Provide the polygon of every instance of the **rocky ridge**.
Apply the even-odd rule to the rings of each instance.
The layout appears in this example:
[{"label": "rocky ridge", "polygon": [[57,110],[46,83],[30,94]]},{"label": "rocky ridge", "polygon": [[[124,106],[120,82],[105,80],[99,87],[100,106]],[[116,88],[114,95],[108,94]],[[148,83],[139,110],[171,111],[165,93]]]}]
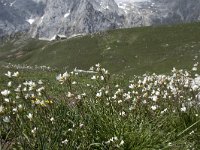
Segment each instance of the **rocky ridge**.
[{"label": "rocky ridge", "polygon": [[112,0],[41,0],[0,0],[0,36],[20,31],[27,31],[31,36],[49,40],[53,38],[57,34],[65,35],[67,37],[83,34],[93,33],[110,29],[135,27],[138,26],[145,26],[161,24],[167,24],[184,22],[199,21],[200,19],[200,1],[192,0],[153,0],[137,2],[120,0],[116,1]]}]

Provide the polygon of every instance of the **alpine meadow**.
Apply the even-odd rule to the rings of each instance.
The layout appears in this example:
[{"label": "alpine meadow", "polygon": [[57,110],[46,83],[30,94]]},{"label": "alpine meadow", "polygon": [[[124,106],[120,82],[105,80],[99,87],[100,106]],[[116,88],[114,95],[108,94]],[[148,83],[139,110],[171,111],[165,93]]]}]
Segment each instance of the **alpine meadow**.
[{"label": "alpine meadow", "polygon": [[183,0],[166,1],[152,0],[147,1],[111,0],[48,0],[26,0],[1,0],[0,5],[0,150],[200,150],[200,144],[200,30],[199,15],[200,3],[193,0],[189,1]]}]

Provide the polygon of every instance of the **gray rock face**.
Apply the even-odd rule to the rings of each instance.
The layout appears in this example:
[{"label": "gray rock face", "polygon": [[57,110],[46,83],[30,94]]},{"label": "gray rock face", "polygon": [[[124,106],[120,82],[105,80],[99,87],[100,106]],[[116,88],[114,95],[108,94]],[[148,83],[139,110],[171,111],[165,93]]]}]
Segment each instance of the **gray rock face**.
[{"label": "gray rock face", "polygon": [[108,29],[113,29],[118,27],[123,24],[123,17],[118,14],[118,7],[114,0],[66,0],[61,0],[57,1],[53,0],[49,0],[46,4],[46,6],[44,14],[35,24],[36,27],[32,28],[32,35],[36,36],[37,35],[40,37],[46,37],[50,38],[54,36],[56,34],[54,33],[63,34],[69,36],[73,35],[74,34],[80,34],[91,33]]},{"label": "gray rock face", "polygon": [[153,0],[138,2],[120,0],[114,1],[116,0],[0,0],[0,36],[20,31],[26,31],[33,37],[46,38],[51,39],[54,35],[59,34],[70,36],[78,34],[84,34],[107,30],[109,29],[133,27],[138,26],[146,26],[158,24],[169,24],[173,23],[197,21],[200,20],[200,1],[194,0]]}]

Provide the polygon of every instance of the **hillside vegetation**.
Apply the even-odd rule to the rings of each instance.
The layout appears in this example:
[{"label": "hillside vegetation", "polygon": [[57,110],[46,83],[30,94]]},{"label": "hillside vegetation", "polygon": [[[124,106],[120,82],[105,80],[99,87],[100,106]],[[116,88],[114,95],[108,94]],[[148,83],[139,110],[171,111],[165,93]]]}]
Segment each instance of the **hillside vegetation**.
[{"label": "hillside vegetation", "polygon": [[197,56],[199,56],[200,50],[200,23],[193,23],[191,24],[186,24],[169,26],[149,27],[114,30],[96,34],[59,41],[54,41],[50,42],[46,41],[40,41],[36,39],[24,39],[10,40],[0,45],[0,59],[1,63],[10,62],[15,64],[44,65],[61,68],[65,67],[69,70],[73,69],[76,67],[82,69],[87,69],[94,64],[99,63],[106,67],[113,73],[140,74],[147,72],[165,73],[170,71],[173,67],[190,69],[193,63],[193,59]]},{"label": "hillside vegetation", "polygon": [[[92,35],[60,41],[49,42],[23,38],[6,40],[0,47],[0,149],[4,150],[9,149],[39,149],[49,150],[53,149],[74,150],[158,150],[189,150],[200,150],[200,85],[199,66],[200,38],[200,23],[181,25],[115,30],[99,34]],[[85,70],[74,70],[74,66]],[[94,65],[98,62],[102,63]],[[48,67],[43,65],[53,66]]]}]

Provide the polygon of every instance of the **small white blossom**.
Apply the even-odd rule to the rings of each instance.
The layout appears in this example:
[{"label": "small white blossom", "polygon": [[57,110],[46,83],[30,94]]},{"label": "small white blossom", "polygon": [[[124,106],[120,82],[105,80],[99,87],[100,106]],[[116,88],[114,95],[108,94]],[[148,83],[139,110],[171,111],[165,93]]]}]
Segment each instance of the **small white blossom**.
[{"label": "small white blossom", "polygon": [[0,109],[0,113],[3,113],[4,112],[4,108],[1,104]]},{"label": "small white blossom", "polygon": [[122,140],[119,145],[121,146],[124,145],[124,141]]},{"label": "small white blossom", "polygon": [[37,129],[36,127],[30,131],[34,134],[35,134],[35,133]]},{"label": "small white blossom", "polygon": [[104,76],[102,76],[99,78],[103,81],[104,80]]},{"label": "small white blossom", "polygon": [[5,98],[4,101],[8,103],[10,102],[10,99],[9,98]]},{"label": "small white blossom", "polygon": [[69,142],[66,138],[65,140],[60,143],[64,144],[67,144]]},{"label": "small white blossom", "polygon": [[118,104],[122,103],[122,100],[118,100]]},{"label": "small white blossom", "polygon": [[3,120],[5,123],[9,123],[10,121],[10,116],[5,116],[3,119]]},{"label": "small white blossom", "polygon": [[102,92],[98,92],[96,95],[96,97],[100,98],[102,96]]},{"label": "small white blossom", "polygon": [[125,116],[126,114],[123,110],[121,113],[120,111],[120,116]]},{"label": "small white blossom", "polygon": [[75,85],[78,83],[75,81],[73,81],[72,84]]},{"label": "small white blossom", "polygon": [[67,97],[70,98],[74,96],[71,92],[68,92]]},{"label": "small white blossom", "polygon": [[130,89],[134,89],[136,87],[132,84],[130,85],[129,86]]},{"label": "small white blossom", "polygon": [[54,122],[55,120],[52,116],[50,119],[51,122]]},{"label": "small white blossom", "polygon": [[44,84],[43,83],[42,80],[39,80],[38,83],[40,85]]},{"label": "small white blossom", "polygon": [[17,106],[15,109],[14,107],[12,111],[14,112],[17,112]]},{"label": "small white blossom", "polygon": [[192,70],[193,71],[197,71],[197,67],[193,67]]},{"label": "small white blossom", "polygon": [[14,77],[18,77],[19,76],[19,72],[14,72],[12,76]]},{"label": "small white blossom", "polygon": [[12,81],[8,82],[7,86],[10,87],[12,86],[12,82],[10,82]]},{"label": "small white blossom", "polygon": [[155,103],[158,99],[158,98],[155,94],[153,97],[152,95],[152,99]]},{"label": "small white blossom", "polygon": [[80,124],[79,127],[82,128],[84,127],[84,124]]},{"label": "small white blossom", "polygon": [[181,109],[182,112],[186,112],[186,107],[184,105]]},{"label": "small white blossom", "polygon": [[10,93],[10,91],[9,90],[5,90],[0,93],[4,96],[8,96]]},{"label": "small white blossom", "polygon": [[28,119],[32,120],[33,116],[30,112],[27,116],[28,118]]},{"label": "small white blossom", "polygon": [[98,78],[96,76],[92,76],[91,78],[92,80],[96,80]]},{"label": "small white blossom", "polygon": [[5,75],[9,78],[13,77],[12,76],[12,74],[9,70]]},{"label": "small white blossom", "polygon": [[154,111],[159,107],[157,106],[153,106],[150,108]]}]

